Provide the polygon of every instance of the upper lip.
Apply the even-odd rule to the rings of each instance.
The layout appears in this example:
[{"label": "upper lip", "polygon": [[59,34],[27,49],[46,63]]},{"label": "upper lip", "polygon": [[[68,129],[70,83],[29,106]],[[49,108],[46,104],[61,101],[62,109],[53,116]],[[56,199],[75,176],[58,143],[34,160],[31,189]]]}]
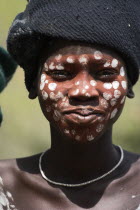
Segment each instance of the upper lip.
[{"label": "upper lip", "polygon": [[104,112],[102,110],[90,108],[79,108],[75,109],[70,109],[63,112],[63,114],[69,114],[73,113],[78,114],[83,116],[87,116],[95,114],[104,114]]}]

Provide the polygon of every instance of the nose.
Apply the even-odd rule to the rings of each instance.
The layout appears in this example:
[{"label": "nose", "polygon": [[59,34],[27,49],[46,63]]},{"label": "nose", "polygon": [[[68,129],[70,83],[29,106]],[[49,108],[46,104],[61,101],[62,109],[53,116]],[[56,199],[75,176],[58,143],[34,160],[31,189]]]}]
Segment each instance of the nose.
[{"label": "nose", "polygon": [[84,102],[87,101],[98,101],[99,93],[97,89],[97,83],[91,75],[87,72],[86,71],[82,71],[82,72],[78,74],[74,80],[74,82],[73,86],[69,91],[68,96],[71,100],[79,102],[78,101]]}]

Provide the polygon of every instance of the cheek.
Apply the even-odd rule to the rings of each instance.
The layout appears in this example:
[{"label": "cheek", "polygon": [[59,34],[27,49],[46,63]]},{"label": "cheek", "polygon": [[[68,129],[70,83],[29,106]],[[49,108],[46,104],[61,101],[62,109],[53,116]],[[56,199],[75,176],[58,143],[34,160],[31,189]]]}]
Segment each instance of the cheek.
[{"label": "cheek", "polygon": [[104,83],[101,92],[102,90],[102,95],[103,99],[100,100],[100,103],[103,108],[107,110],[108,110],[108,114],[110,115],[110,119],[116,118],[114,117],[118,115],[119,115],[123,107],[123,103],[124,104],[127,92],[127,83],[125,78],[120,75],[117,81],[114,81],[110,83]]}]

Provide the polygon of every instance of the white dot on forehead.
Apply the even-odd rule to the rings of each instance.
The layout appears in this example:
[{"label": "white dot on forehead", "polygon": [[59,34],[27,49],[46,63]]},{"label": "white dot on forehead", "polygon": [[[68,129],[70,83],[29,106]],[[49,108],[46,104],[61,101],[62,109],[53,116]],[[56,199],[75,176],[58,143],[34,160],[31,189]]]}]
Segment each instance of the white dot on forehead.
[{"label": "white dot on forehead", "polygon": [[116,89],[118,88],[120,84],[119,83],[118,81],[113,81],[112,84],[113,88]]},{"label": "white dot on forehead", "polygon": [[110,93],[105,92],[104,91],[103,96],[106,100],[110,100],[112,98],[112,94]]},{"label": "white dot on forehead", "polygon": [[99,51],[95,51],[94,54],[94,56],[96,60],[100,60],[102,57],[103,56],[101,52]]},{"label": "white dot on forehead", "polygon": [[114,118],[116,115],[118,111],[117,108],[113,110],[111,114],[110,119]]},{"label": "white dot on forehead", "polygon": [[70,57],[69,57],[65,60],[69,63],[74,63],[74,58]]},{"label": "white dot on forehead", "polygon": [[121,67],[120,71],[120,75],[123,76],[125,76],[125,72],[124,67]]},{"label": "white dot on forehead", "polygon": [[113,59],[111,65],[114,69],[115,68],[118,66],[118,60],[117,59]]},{"label": "white dot on forehead", "polygon": [[118,90],[115,90],[114,92],[114,96],[116,99],[120,98],[121,94],[122,93]]},{"label": "white dot on forehead", "polygon": [[60,54],[56,56],[55,57],[55,58],[58,62],[62,57],[62,55]]},{"label": "white dot on forehead", "polygon": [[87,57],[83,55],[84,56],[80,56],[79,61],[79,62],[83,64],[87,64],[88,62],[88,58]]},{"label": "white dot on forehead", "polygon": [[52,91],[54,91],[56,89],[57,85],[56,83],[50,83],[48,86],[48,88]]},{"label": "white dot on forehead", "polygon": [[103,86],[105,89],[111,89],[112,88],[112,84],[110,83],[104,83]]},{"label": "white dot on forehead", "polygon": [[122,81],[121,83],[123,88],[126,89],[127,88],[127,84],[126,81]]},{"label": "white dot on forehead", "polygon": [[96,84],[97,84],[95,80],[91,80],[90,83],[91,86],[96,86]]}]

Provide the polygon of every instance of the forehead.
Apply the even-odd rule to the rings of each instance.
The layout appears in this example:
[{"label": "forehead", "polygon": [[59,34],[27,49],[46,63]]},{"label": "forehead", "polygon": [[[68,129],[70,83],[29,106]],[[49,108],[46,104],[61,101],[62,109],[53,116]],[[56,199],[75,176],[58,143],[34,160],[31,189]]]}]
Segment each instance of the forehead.
[{"label": "forehead", "polygon": [[67,41],[63,40],[58,40],[60,41],[55,41],[50,43],[49,48],[45,46],[43,53],[43,57],[46,61],[47,58],[52,58],[59,54],[64,55],[71,55],[75,56],[79,55],[84,54],[92,55],[93,54],[97,51],[101,52],[103,56],[103,59],[111,59],[115,58],[119,60],[124,66],[125,64],[122,58],[118,53],[111,49],[106,48],[108,47],[99,46],[92,44],[90,44],[82,42]]}]

